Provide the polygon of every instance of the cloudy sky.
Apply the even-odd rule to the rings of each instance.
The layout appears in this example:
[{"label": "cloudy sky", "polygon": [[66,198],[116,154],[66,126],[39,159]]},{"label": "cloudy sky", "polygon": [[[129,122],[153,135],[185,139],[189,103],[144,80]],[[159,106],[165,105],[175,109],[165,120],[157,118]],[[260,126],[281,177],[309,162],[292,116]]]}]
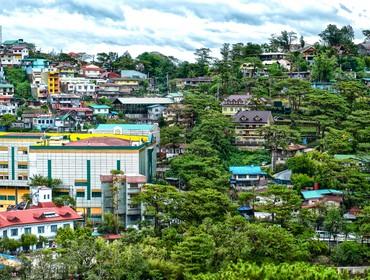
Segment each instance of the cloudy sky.
[{"label": "cloudy sky", "polygon": [[357,42],[362,40],[361,29],[370,29],[370,0],[312,0],[308,1],[292,0],[192,0],[186,1],[170,0],[7,0],[0,0],[0,23],[3,27],[3,40],[21,38],[34,43],[44,51],[62,51],[86,52],[92,54],[103,51],[114,51],[120,54],[127,50],[134,56],[144,51],[156,51],[182,59],[192,60],[194,49],[207,46],[216,52],[223,43],[252,42],[259,43],[267,41],[272,33],[278,33],[282,30],[292,30],[305,37],[306,41],[313,43],[318,40],[317,35],[331,22],[340,26],[350,24],[354,29]]}]

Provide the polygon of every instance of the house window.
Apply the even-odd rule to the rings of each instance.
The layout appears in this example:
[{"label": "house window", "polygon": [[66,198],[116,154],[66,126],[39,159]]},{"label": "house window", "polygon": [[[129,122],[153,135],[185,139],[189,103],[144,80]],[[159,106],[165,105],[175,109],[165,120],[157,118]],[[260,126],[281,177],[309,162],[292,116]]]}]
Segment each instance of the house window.
[{"label": "house window", "polygon": [[51,225],[51,232],[56,233],[58,228],[57,225]]},{"label": "house window", "polygon": [[44,226],[38,226],[38,234],[43,234],[45,230]]},{"label": "house window", "polygon": [[97,192],[93,191],[92,193],[92,197],[99,198],[101,197],[101,192]]},{"label": "house window", "polygon": [[5,195],[0,195],[0,200],[7,200],[7,196]]},{"label": "house window", "polygon": [[0,164],[0,168],[4,168],[4,169],[8,168],[8,164]]},{"label": "house window", "polygon": [[83,198],[85,197],[85,192],[78,191],[76,194],[76,197]]},{"label": "house window", "polygon": [[8,195],[8,200],[15,200],[15,196],[11,195]]},{"label": "house window", "polygon": [[3,233],[3,238],[7,238],[8,234],[7,235],[7,230],[4,230]]},{"label": "house window", "polygon": [[27,169],[28,167],[28,165],[24,164],[18,164],[18,169]]},{"label": "house window", "polygon": [[28,227],[24,229],[24,233],[27,234],[31,234],[31,227]]},{"label": "house window", "polygon": [[11,236],[18,236],[18,229],[11,229]]}]

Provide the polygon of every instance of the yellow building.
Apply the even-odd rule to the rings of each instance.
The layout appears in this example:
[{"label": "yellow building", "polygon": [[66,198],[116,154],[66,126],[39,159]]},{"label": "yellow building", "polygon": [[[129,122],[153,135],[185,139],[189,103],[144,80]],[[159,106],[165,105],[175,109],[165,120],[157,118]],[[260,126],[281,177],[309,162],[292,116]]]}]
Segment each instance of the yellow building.
[{"label": "yellow building", "polygon": [[59,75],[59,71],[50,71],[48,74],[48,90],[49,94],[56,94],[60,93],[60,84]]}]

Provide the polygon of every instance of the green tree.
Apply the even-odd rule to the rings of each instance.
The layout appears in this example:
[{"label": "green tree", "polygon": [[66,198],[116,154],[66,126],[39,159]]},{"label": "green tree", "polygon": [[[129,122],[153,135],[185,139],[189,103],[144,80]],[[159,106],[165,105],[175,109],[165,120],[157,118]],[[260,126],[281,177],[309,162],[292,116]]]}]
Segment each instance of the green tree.
[{"label": "green tree", "polygon": [[298,112],[300,109],[302,102],[303,97],[309,93],[311,92],[311,86],[309,82],[301,79],[285,79],[277,83],[276,87],[281,90],[282,95],[288,97],[290,108],[291,108],[293,112]]},{"label": "green tree", "polygon": [[336,67],[336,59],[334,56],[330,56],[326,53],[322,53],[320,54],[315,56],[312,68],[311,77],[313,81],[323,82],[327,82],[331,81],[334,77],[334,71]]},{"label": "green tree", "polygon": [[194,53],[198,68],[196,75],[199,76],[204,76],[208,74],[208,69],[210,65],[212,59],[211,54],[211,50],[208,48],[199,48],[201,49],[196,49],[195,53]]},{"label": "green tree", "polygon": [[134,201],[144,203],[146,208],[146,215],[154,218],[154,228],[157,235],[160,235],[163,228],[169,225],[177,216],[177,212],[178,206],[180,202],[180,195],[176,188],[168,185],[153,185],[149,184],[144,186],[143,190]]},{"label": "green tree", "polygon": [[329,128],[329,130],[325,135],[321,142],[324,150],[331,154],[348,154],[352,152],[353,152],[354,146],[354,137],[348,132],[342,130],[338,130],[333,128]]},{"label": "green tree", "polygon": [[292,31],[287,32],[289,31],[284,30],[283,32],[282,30],[280,35],[273,34],[270,39],[270,44],[273,48],[282,50],[283,51],[289,51],[293,42],[297,39],[297,35],[296,32]]},{"label": "green tree", "polygon": [[336,208],[329,208],[325,216],[324,223],[324,228],[329,232],[330,236],[329,238],[334,237],[335,241],[337,236],[342,230],[343,226],[343,218],[340,209]]},{"label": "green tree", "polygon": [[265,201],[258,203],[256,207],[257,209],[261,209],[267,212],[272,214],[272,223],[277,222],[281,225],[291,217],[292,213],[300,208],[301,204],[301,198],[296,193],[296,192],[281,185],[270,185],[266,192],[261,193],[261,196],[265,197]]},{"label": "green tree", "polygon": [[0,117],[0,125],[4,127],[8,128],[16,121],[16,117],[14,115],[10,114],[5,114]]},{"label": "green tree", "polygon": [[201,116],[200,123],[193,129],[192,134],[192,140],[201,139],[206,141],[211,144],[211,147],[218,151],[223,157],[229,156],[233,148],[234,132],[233,125],[229,118],[228,118],[219,112],[215,111],[208,111]]},{"label": "green tree", "polygon": [[336,25],[330,24],[329,24],[326,29],[319,34],[320,38],[327,44],[330,46],[332,46],[347,45],[351,43],[354,38],[354,33],[353,29],[350,25],[346,26],[343,26],[343,27],[339,29]]},{"label": "green tree", "polygon": [[194,236],[185,236],[184,240],[175,247],[173,252],[171,256],[174,262],[178,263],[186,274],[195,274],[203,272],[206,272],[211,269],[211,266],[215,249],[215,245],[213,240],[211,236],[207,234],[199,234]]},{"label": "green tree", "polygon": [[355,100],[358,98],[369,96],[369,90],[363,83],[356,81],[343,81],[336,83],[336,85],[335,86],[339,94],[343,96],[346,100],[350,106],[352,110]]},{"label": "green tree", "polygon": [[358,266],[369,263],[369,259],[370,255],[369,249],[365,246],[356,242],[350,241],[346,241],[337,245],[334,249],[332,255],[332,259],[337,265],[344,266]]},{"label": "green tree", "polygon": [[175,145],[181,144],[185,142],[185,130],[176,125],[173,126],[165,127],[162,129],[161,130],[161,145],[165,146],[170,144]]},{"label": "green tree", "polygon": [[21,237],[21,242],[24,249],[29,250],[30,247],[37,244],[38,243],[38,239],[36,235],[32,234],[22,234]]}]

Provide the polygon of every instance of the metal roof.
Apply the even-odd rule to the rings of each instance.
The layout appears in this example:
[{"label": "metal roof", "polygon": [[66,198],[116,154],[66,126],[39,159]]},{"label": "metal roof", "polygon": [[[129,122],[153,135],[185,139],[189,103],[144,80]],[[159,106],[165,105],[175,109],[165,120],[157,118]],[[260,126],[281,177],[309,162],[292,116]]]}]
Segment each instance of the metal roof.
[{"label": "metal roof", "polygon": [[344,192],[333,189],[318,189],[320,190],[315,190],[301,191],[302,196],[303,194],[304,199],[321,198],[325,196],[326,195],[342,195],[343,193]]},{"label": "metal roof", "polygon": [[287,169],[273,175],[273,178],[277,180],[291,181],[289,180],[291,180],[292,172],[291,170]]},{"label": "metal roof", "polygon": [[137,104],[144,105],[165,104],[173,104],[174,102],[171,98],[159,97],[128,97],[126,98],[118,98],[117,100],[122,104],[129,105],[133,105]]},{"label": "metal roof", "polygon": [[151,130],[155,129],[155,126],[150,124],[99,124],[95,130],[96,131],[102,130],[100,131],[112,130],[112,131],[117,128],[121,128],[123,130]]},{"label": "metal roof", "polygon": [[267,174],[263,171],[262,171],[260,166],[249,165],[247,166],[233,166],[229,167],[229,170],[232,174],[237,175],[256,175],[261,174],[265,175]]}]

